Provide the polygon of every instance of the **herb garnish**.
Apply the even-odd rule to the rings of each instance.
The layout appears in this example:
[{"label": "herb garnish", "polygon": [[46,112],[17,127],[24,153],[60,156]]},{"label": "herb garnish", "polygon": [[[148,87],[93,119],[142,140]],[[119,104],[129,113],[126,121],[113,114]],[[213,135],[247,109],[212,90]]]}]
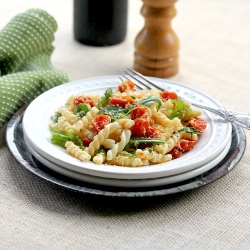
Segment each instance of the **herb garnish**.
[{"label": "herb garnish", "polygon": [[72,141],[75,145],[79,146],[79,148],[83,150],[85,148],[82,141],[75,133],[71,132],[63,133],[65,132],[58,130],[53,129],[55,128],[50,127],[51,135],[52,135],[51,139],[52,143],[53,143],[62,147],[64,147],[65,143],[68,141]]},{"label": "herb garnish", "polygon": [[128,114],[135,108],[137,104],[140,104],[144,106],[149,106],[154,103],[158,103],[158,110],[162,104],[161,100],[157,97],[153,96],[151,96],[134,103],[127,108],[119,107],[121,106],[111,105],[107,105],[99,110],[99,114],[105,114],[110,116],[112,121],[119,119],[126,116]]},{"label": "herb garnish", "polygon": [[197,129],[193,127],[190,127],[186,126],[181,129],[177,131],[178,132],[176,133],[185,131],[186,133],[190,133],[192,137],[193,134],[197,134],[198,135],[202,134],[202,131]]},{"label": "herb garnish", "polygon": [[175,105],[175,107],[171,114],[170,113],[169,119],[171,119],[171,120],[176,117],[179,118],[183,117],[182,116],[186,111],[186,110],[190,108],[189,106],[184,104],[183,101],[179,100],[172,100],[172,101]]},{"label": "herb garnish", "polygon": [[90,111],[90,106],[84,103],[80,103],[80,104],[76,106],[73,112],[73,113],[79,117],[80,118],[84,117],[87,113],[88,112]]},{"label": "herb garnish", "polygon": [[56,112],[55,115],[54,120],[53,120],[56,124],[58,122],[58,118],[62,116],[63,115],[59,112]]},{"label": "herb garnish", "polygon": [[109,99],[113,93],[112,89],[110,88],[108,88],[105,92],[103,98],[102,96],[101,100],[97,105],[98,109],[99,108],[106,106],[108,103]]},{"label": "herb garnish", "polygon": [[133,146],[138,147],[139,144],[148,143],[150,143],[154,145],[155,144],[161,144],[166,143],[166,140],[162,139],[154,138],[134,138],[130,139],[128,143],[125,148],[125,149],[130,147]]}]

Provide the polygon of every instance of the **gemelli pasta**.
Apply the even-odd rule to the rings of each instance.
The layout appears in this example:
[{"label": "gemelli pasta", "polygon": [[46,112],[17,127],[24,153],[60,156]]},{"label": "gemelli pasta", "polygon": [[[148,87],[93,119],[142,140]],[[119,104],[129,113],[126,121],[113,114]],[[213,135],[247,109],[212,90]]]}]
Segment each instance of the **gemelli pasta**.
[{"label": "gemelli pasta", "polygon": [[199,117],[203,111],[199,109],[193,109],[189,103],[181,101],[176,93],[165,90],[164,92],[154,89],[149,91],[143,90],[135,90],[135,86],[133,82],[129,80],[121,81],[121,83],[114,92],[111,88],[107,89],[103,95],[86,94],[70,96],[66,101],[64,106],[59,108],[51,117],[52,123],[49,125],[51,133],[51,141],[56,144],[64,147],[67,153],[81,161],[91,161],[97,164],[105,164],[121,166],[135,167],[163,163],[181,157],[183,153],[192,150],[203,131],[206,129],[206,122]]}]

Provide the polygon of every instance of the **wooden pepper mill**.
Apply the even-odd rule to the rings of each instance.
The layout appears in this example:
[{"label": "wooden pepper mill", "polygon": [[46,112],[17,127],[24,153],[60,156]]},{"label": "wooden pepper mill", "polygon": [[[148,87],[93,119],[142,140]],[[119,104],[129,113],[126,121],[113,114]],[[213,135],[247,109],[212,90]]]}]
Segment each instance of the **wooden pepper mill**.
[{"label": "wooden pepper mill", "polygon": [[145,24],[143,28],[136,37],[135,42],[134,65],[134,69],[144,75],[165,78],[177,74],[178,70],[178,60],[179,40],[171,26],[171,20],[177,14],[174,5],[177,0],[142,0],[144,3],[141,9],[141,13],[145,20]]}]

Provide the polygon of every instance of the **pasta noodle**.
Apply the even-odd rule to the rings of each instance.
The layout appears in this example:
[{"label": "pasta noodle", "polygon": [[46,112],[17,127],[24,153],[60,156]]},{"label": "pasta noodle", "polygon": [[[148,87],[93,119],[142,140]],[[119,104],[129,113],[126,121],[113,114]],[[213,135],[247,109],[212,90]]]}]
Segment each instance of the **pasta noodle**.
[{"label": "pasta noodle", "polygon": [[58,110],[58,112],[62,114],[62,116],[66,118],[68,122],[72,124],[77,121],[78,121],[78,117],[71,112],[67,109],[63,107]]},{"label": "pasta noodle", "polygon": [[72,141],[67,141],[65,144],[66,151],[70,154],[71,154],[78,159],[82,161],[88,161],[92,158],[91,157],[87,152],[80,149],[79,146],[75,145]]},{"label": "pasta noodle", "polygon": [[125,129],[129,129],[133,126],[135,122],[133,120],[129,119],[119,119],[118,122],[121,126],[121,127]]},{"label": "pasta noodle", "polygon": [[144,165],[146,165],[145,162],[143,162],[140,158],[134,157],[125,156],[121,155],[119,155],[114,158],[114,159],[110,161],[111,164],[123,166],[136,167]]},{"label": "pasta noodle", "polygon": [[139,149],[137,150],[136,151],[136,157],[140,158],[141,159],[147,160],[152,163],[162,163],[167,162],[171,160],[172,160],[172,156],[169,154],[164,154],[158,153],[155,151],[143,150]]},{"label": "pasta noodle", "polygon": [[116,122],[109,124],[94,137],[92,142],[90,144],[88,148],[88,150],[89,154],[93,156],[94,155],[96,150],[98,150],[103,142],[107,139],[110,134],[119,128],[119,124]]},{"label": "pasta noodle", "polygon": [[65,147],[67,153],[82,161],[91,161],[96,164],[105,164],[132,167],[138,167],[147,165],[164,163],[180,157],[184,153],[192,149],[206,128],[206,122],[200,118],[202,111],[201,109],[193,109],[188,102],[182,102],[175,92],[165,91],[162,92],[156,89],[147,90],[135,90],[133,81],[123,81],[115,91],[111,89],[107,89],[103,95],[90,94],[76,95],[72,95],[66,100],[65,105],[59,108],[52,117],[53,122],[49,125],[52,136],[52,142]]},{"label": "pasta noodle", "polygon": [[107,160],[111,160],[114,159],[114,158],[117,154],[118,153],[122,151],[129,141],[130,140],[131,132],[130,130],[127,129],[123,130],[123,131],[121,135],[121,141],[113,146],[113,148],[107,151]]},{"label": "pasta noodle", "polygon": [[98,153],[97,155],[93,157],[93,162],[97,164],[101,164],[105,161],[106,157],[105,154],[101,153]]}]

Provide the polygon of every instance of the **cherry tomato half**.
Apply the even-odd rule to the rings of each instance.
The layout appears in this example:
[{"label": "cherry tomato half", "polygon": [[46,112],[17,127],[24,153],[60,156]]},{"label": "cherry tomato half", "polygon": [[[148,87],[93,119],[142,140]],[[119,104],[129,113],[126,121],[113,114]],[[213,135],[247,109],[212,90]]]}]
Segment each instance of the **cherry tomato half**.
[{"label": "cherry tomato half", "polygon": [[131,128],[131,133],[136,137],[146,137],[147,133],[147,130],[150,125],[149,126],[149,122],[148,119],[144,118],[137,118],[136,120],[135,118],[135,123]]},{"label": "cherry tomato half", "polygon": [[151,138],[157,138],[158,136],[158,131],[157,127],[151,126],[150,125],[147,129],[146,133],[146,137]]},{"label": "cherry tomato half", "polygon": [[135,123],[131,128],[131,132],[133,136],[140,138],[142,137],[147,138],[156,138],[158,134],[158,130],[156,127],[150,126],[148,119],[144,117],[139,117],[141,118],[134,119]]},{"label": "cherry tomato half", "polygon": [[171,99],[177,100],[178,98],[178,96],[176,92],[173,92],[165,90],[166,91],[163,91],[161,95],[162,99],[166,100]]},{"label": "cherry tomato half", "polygon": [[180,139],[180,145],[181,149],[185,152],[190,150],[193,149],[193,148],[195,145],[197,141],[193,140],[184,139]]},{"label": "cherry tomato half", "polygon": [[92,108],[94,105],[94,104],[93,100],[89,97],[79,96],[80,97],[76,97],[74,100],[74,104],[77,105],[81,103],[89,104]]},{"label": "cherry tomato half", "polygon": [[133,82],[130,80],[126,80],[122,82],[121,85],[118,86],[118,91],[123,92],[125,92],[127,90],[131,90],[133,91],[135,86],[134,82]]},{"label": "cherry tomato half", "polygon": [[201,131],[205,130],[207,125],[206,121],[202,120],[204,119],[198,118],[193,118],[188,122],[188,126],[191,127],[195,128]]},{"label": "cherry tomato half", "polygon": [[107,115],[100,114],[95,117],[91,123],[91,128],[95,133],[99,133],[101,130],[105,128],[105,126],[111,122],[111,118]]},{"label": "cherry tomato half", "polygon": [[133,109],[130,113],[130,116],[132,120],[136,120],[134,119],[142,117],[146,117],[148,116],[148,112],[146,107],[138,106],[137,107]]},{"label": "cherry tomato half", "polygon": [[81,139],[83,143],[83,146],[88,147],[89,145],[92,141],[92,140],[86,137],[85,137],[81,138]]},{"label": "cherry tomato half", "polygon": [[174,147],[169,153],[170,154],[171,154],[173,158],[179,158],[183,153],[192,149],[195,145],[197,141],[193,140],[184,139],[180,139],[179,144]]},{"label": "cherry tomato half", "polygon": [[174,159],[175,157],[175,159],[180,157],[183,153],[183,151],[179,145],[177,145],[168,153],[171,154]]},{"label": "cherry tomato half", "polygon": [[130,104],[134,103],[134,99],[132,97],[128,96],[112,96],[109,98],[109,102],[108,103],[112,105],[117,105],[123,107],[124,107],[128,104]]}]

